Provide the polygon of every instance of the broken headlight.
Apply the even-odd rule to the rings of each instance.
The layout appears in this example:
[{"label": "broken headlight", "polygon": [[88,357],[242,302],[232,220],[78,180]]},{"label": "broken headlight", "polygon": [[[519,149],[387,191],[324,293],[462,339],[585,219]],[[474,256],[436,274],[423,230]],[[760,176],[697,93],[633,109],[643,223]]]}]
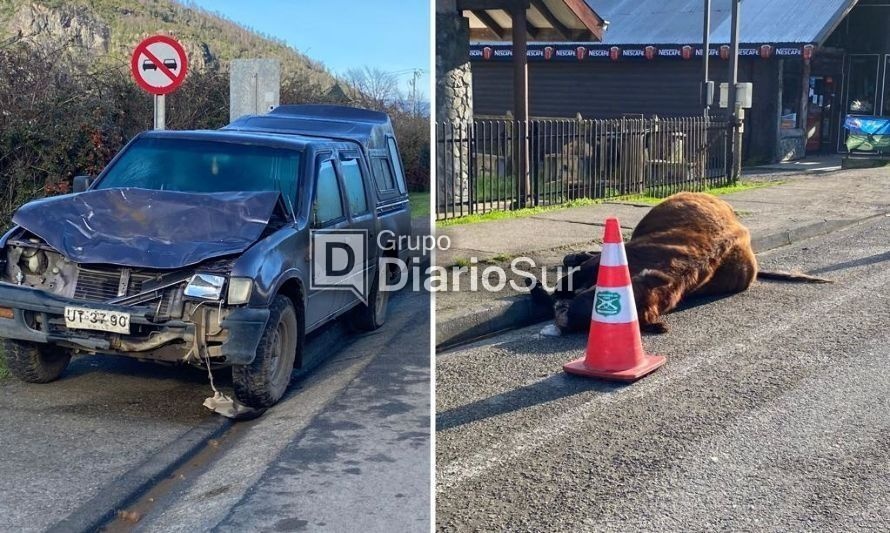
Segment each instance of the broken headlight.
[{"label": "broken headlight", "polygon": [[225,276],[203,273],[198,273],[193,275],[185,289],[184,294],[189,297],[211,300],[219,300],[221,296],[226,280]]},{"label": "broken headlight", "polygon": [[252,290],[253,280],[249,278],[239,278],[235,277],[230,279],[229,284],[227,300],[230,305],[236,305],[248,303]]},{"label": "broken headlight", "polygon": [[46,272],[48,265],[48,259],[46,254],[44,251],[34,248],[24,248],[19,261],[19,264],[23,271],[28,274],[40,275]]}]

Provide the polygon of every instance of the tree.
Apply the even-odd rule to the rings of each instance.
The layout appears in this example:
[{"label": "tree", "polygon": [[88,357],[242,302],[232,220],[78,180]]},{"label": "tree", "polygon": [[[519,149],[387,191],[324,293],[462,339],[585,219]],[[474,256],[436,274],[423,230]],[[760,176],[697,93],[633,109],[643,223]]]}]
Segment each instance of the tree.
[{"label": "tree", "polygon": [[398,79],[396,75],[374,67],[366,66],[362,68],[351,69],[346,72],[345,81],[352,91],[354,99],[359,106],[380,110],[384,110],[389,108],[402,100],[398,85]]}]

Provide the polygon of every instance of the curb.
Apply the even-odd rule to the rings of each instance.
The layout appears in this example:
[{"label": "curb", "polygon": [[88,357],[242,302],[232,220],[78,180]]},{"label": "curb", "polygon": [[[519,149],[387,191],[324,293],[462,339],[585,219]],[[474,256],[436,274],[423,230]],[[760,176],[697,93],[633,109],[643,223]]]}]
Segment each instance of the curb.
[{"label": "curb", "polygon": [[525,295],[494,300],[484,307],[443,321],[436,324],[436,350],[444,349],[504,331],[514,329],[542,321],[547,319],[550,314],[549,310],[533,305],[532,299]]},{"label": "curb", "polygon": [[[492,301],[484,307],[436,323],[436,348],[438,352],[505,331],[525,327],[547,320],[550,314],[547,310],[534,307],[528,295],[519,295]],[[833,232],[848,226],[883,215],[879,214],[863,218],[827,220],[758,237],[752,238],[752,246],[756,254]]]},{"label": "curb", "polygon": [[138,466],[101,488],[94,497],[79,507],[65,518],[46,531],[53,533],[88,532],[96,531],[115,517],[117,511],[125,508],[136,500],[147,490],[163,478],[168,476],[204,447],[208,441],[224,433],[233,424],[232,420],[217,416],[206,421],[186,432],[183,436],[168,444],[157,453]]}]

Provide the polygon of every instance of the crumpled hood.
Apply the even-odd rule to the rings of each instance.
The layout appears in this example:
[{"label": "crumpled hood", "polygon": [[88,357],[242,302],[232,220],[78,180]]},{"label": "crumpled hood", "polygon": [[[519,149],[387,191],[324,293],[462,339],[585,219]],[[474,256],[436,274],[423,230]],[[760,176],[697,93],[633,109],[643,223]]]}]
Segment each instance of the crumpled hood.
[{"label": "crumpled hood", "polygon": [[243,252],[258,239],[267,225],[278,201],[279,192],[248,192],[194,193],[126,188],[97,190],[42,199],[23,205],[14,215],[13,222],[41,238],[72,261],[80,263],[100,263],[134,267],[167,269],[189,266],[211,258]]}]

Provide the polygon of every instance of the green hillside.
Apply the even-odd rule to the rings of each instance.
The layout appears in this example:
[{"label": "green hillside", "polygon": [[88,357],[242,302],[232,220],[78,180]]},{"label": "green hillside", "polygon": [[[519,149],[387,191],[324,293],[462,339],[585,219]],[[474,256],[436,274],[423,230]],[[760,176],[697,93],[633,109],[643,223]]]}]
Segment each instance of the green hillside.
[{"label": "green hillside", "polygon": [[335,103],[375,108],[391,114],[411,190],[429,189],[429,116],[411,112],[397,92],[390,91],[390,100],[382,100],[332,76],[323,66],[277,40],[193,6],[166,0],[0,0],[0,192],[0,229],[8,224],[15,208],[34,198],[71,191],[73,177],[81,174],[96,175],[128,140],[152,126],[152,98],[131,79],[128,60],[136,43],[151,34],[162,33],[173,35],[183,44],[189,56],[190,71],[183,84],[166,98],[166,128],[171,129],[216,129],[229,123],[229,60],[256,56],[277,58],[282,64],[281,103]]},{"label": "green hillside", "polygon": [[278,39],[264,35],[191,4],[165,0],[0,0],[0,37],[18,38],[58,48],[67,61],[89,60],[93,65],[125,66],[135,44],[148,35],[162,33],[173,35],[185,46],[191,66],[195,71],[212,70],[227,70],[230,59],[250,57],[276,57],[282,62],[283,78],[297,77],[314,86],[330,89],[338,82],[321,64],[301,54]]}]

